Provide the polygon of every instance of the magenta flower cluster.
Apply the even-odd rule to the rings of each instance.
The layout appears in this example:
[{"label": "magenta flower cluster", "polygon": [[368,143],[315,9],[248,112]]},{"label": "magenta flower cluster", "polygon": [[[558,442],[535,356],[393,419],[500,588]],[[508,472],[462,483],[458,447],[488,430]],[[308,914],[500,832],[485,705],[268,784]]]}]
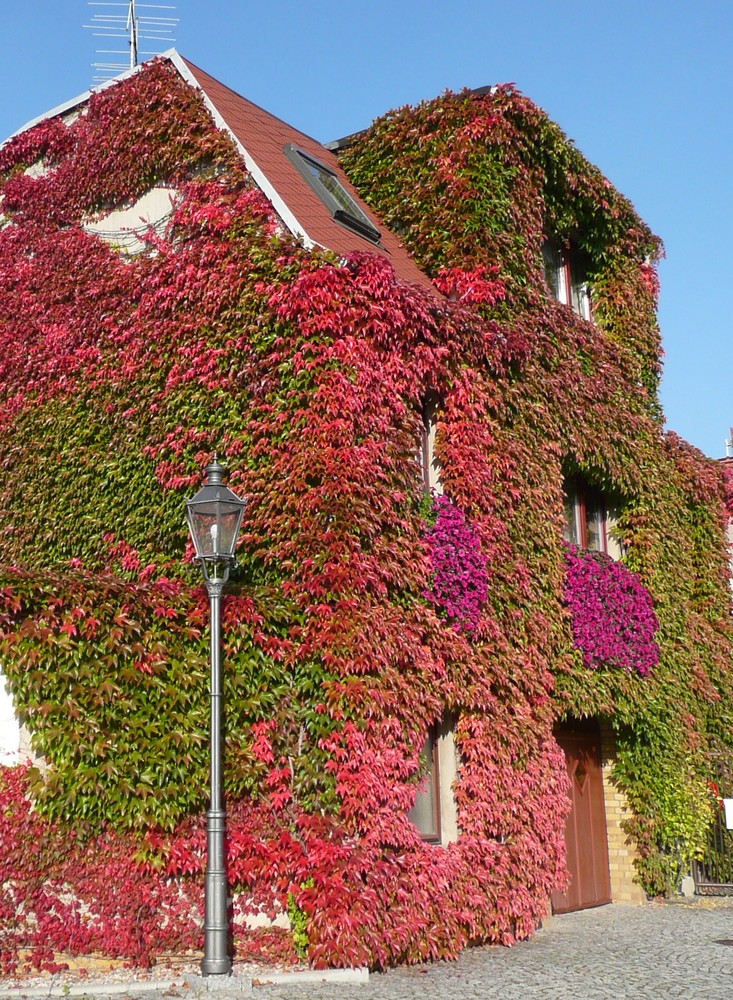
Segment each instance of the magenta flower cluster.
[{"label": "magenta flower cluster", "polygon": [[603,553],[586,551],[570,546],[566,555],[567,574],[566,578],[565,601],[571,612],[573,634],[576,646],[583,654],[585,664],[590,668],[616,667],[645,676],[658,664],[659,650],[655,638],[659,625],[650,594],[635,574]]},{"label": "magenta flower cluster", "polygon": [[437,495],[434,499],[435,521],[428,531],[426,537],[429,549],[432,572],[432,586],[424,595],[440,609],[447,620],[459,631],[474,632],[478,625],[483,607],[488,597],[488,576],[486,559],[482,550],[480,537],[477,530],[469,521],[463,511],[444,495]]}]

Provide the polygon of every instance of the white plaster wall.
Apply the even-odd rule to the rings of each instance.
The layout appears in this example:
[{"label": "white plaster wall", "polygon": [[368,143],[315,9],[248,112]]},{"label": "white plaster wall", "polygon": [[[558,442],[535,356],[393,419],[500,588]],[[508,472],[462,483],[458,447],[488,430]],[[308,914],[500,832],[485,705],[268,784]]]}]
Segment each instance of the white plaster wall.
[{"label": "white plaster wall", "polygon": [[443,490],[440,472],[440,467],[435,454],[435,445],[437,430],[437,423],[435,418],[431,418],[428,425],[428,471],[430,486],[437,494],[442,494]]},{"label": "white plaster wall", "polygon": [[437,743],[440,801],[441,843],[445,845],[457,841],[459,837],[459,832],[457,809],[454,793],[454,788],[458,775],[458,758],[452,728],[443,727],[439,734]]},{"label": "white plaster wall", "polygon": [[624,554],[623,549],[616,535],[615,529],[617,522],[616,513],[612,510],[608,510],[606,520],[607,550],[608,555],[613,559],[617,561],[621,559]]},{"label": "white plaster wall", "polygon": [[128,254],[140,253],[147,245],[140,237],[152,227],[157,228],[161,227],[172,213],[178,192],[173,188],[161,186],[147,192],[131,206],[113,211],[99,219],[84,221],[84,230],[94,234]]}]

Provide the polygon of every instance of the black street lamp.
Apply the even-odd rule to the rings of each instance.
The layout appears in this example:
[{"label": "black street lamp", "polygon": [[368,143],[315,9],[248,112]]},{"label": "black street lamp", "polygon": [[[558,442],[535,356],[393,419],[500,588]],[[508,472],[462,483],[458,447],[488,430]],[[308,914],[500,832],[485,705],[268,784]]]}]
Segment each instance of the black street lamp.
[{"label": "black street lamp", "polygon": [[196,560],[201,564],[210,602],[210,806],[207,816],[207,861],[205,887],[204,954],[201,965],[203,975],[229,975],[233,969],[229,946],[228,891],[225,850],[226,814],[222,792],[222,699],[220,654],[221,596],[231,568],[235,563],[235,547],[246,503],[223,484],[224,469],[215,457],[205,470],[205,484],[193,498],[186,501],[186,517],[196,553]]}]

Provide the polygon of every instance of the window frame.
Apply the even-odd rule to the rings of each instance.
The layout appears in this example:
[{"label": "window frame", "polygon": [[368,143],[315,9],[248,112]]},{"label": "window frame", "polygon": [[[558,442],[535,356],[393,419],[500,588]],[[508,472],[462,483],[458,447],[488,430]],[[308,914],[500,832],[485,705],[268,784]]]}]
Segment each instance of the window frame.
[{"label": "window frame", "polygon": [[[439,757],[439,735],[437,726],[431,726],[420,754],[421,760],[427,760],[427,765],[421,781],[426,781],[427,787],[418,789],[415,803],[407,815],[417,828],[420,833],[421,839],[427,843],[440,844],[442,835],[441,830],[441,799]],[[415,813],[421,800],[424,802],[428,795],[432,795],[432,822],[430,830],[424,829]]]},{"label": "window frame", "polygon": [[593,309],[592,298],[586,274],[587,269],[584,263],[583,255],[576,243],[549,238],[543,242],[542,251],[545,279],[551,296],[561,303],[570,307],[581,318],[589,321],[593,321]]},{"label": "window frame", "polygon": [[[570,544],[577,544],[579,548],[609,554],[608,539],[608,530],[609,508],[606,498],[602,492],[588,485],[582,477],[574,476],[567,479],[564,484],[565,514],[565,529],[563,533],[566,541]],[[589,526],[591,511],[595,511],[597,515],[599,547],[590,548],[589,543],[590,537]],[[573,542],[569,535],[568,513],[571,505],[575,521],[575,533],[577,541]]]},{"label": "window frame", "polygon": [[[312,154],[289,142],[284,148],[285,155],[294,166],[330,212],[335,221],[375,244],[379,244],[381,232],[372,222],[343,184],[337,173]],[[327,175],[331,182],[338,192],[340,198],[336,197],[323,180],[321,175]]]}]

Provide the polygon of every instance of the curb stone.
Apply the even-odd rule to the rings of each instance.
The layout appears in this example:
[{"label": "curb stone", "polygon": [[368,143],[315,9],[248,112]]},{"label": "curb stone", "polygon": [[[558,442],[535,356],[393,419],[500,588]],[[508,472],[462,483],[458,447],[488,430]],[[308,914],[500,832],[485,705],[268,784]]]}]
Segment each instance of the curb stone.
[{"label": "curb stone", "polygon": [[153,993],[174,996],[188,995],[203,996],[212,993],[239,995],[252,992],[252,977],[235,976],[218,978],[212,982],[205,977],[188,975],[177,979],[149,980],[132,980],[124,982],[102,982],[86,981],[82,983],[59,985],[37,986],[25,988],[21,985],[17,987],[0,989],[0,1000],[40,1000],[38,998],[115,997],[128,995],[134,997]]},{"label": "curb stone", "polygon": [[285,973],[268,973],[257,976],[252,982],[253,986],[301,984],[365,984],[369,982],[369,972],[367,968],[362,967],[351,969],[308,970]]},{"label": "curb stone", "polygon": [[183,984],[174,981],[167,980],[163,981],[133,981],[122,983],[100,983],[88,982],[76,984],[67,984],[63,986],[54,986],[25,988],[21,986],[7,989],[0,989],[0,998],[31,998],[104,996],[137,995],[145,993],[175,991],[181,989]]},{"label": "curb stone", "polygon": [[153,980],[120,982],[88,982],[55,986],[16,987],[0,989],[0,1000],[38,1000],[42,998],[113,997],[128,995],[132,997],[153,993],[168,993],[172,996],[185,995],[205,996],[211,994],[238,996],[252,993],[254,987],[298,985],[346,985],[365,984],[369,982],[369,972],[367,968],[350,969],[310,970],[276,973],[260,972],[256,977],[228,976],[205,977],[199,976],[186,976],[180,979]]}]

